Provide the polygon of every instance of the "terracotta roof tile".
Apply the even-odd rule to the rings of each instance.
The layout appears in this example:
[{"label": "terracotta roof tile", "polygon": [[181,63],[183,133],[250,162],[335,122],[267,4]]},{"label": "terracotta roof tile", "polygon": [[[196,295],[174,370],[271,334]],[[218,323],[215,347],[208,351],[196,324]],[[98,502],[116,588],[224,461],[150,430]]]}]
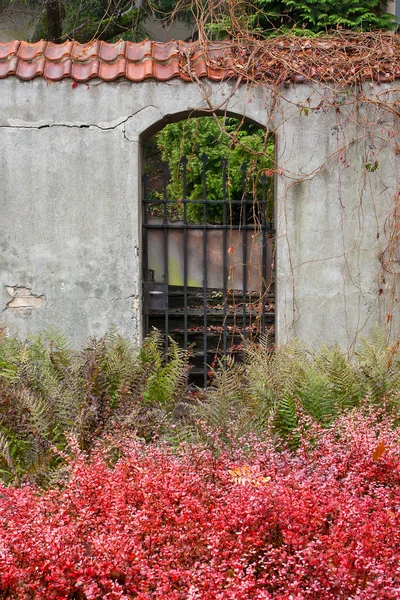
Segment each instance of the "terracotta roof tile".
[{"label": "terracotta roof tile", "polygon": [[96,40],[92,42],[87,44],[81,44],[75,41],[73,44],[72,50],[70,55],[72,59],[82,61],[86,61],[92,58],[97,58],[99,52],[100,42]]},{"label": "terracotta roof tile", "polygon": [[197,57],[193,62],[191,65],[191,70],[190,68],[191,73],[194,73],[197,78],[206,77],[208,74],[208,67],[205,58],[197,55]]},{"label": "terracotta roof tile", "polygon": [[152,41],[147,40],[139,43],[127,43],[126,48],[126,57],[128,61],[137,62],[143,60],[147,56],[151,56],[152,48]]},{"label": "terracotta roof tile", "polygon": [[95,40],[87,45],[69,40],[60,45],[44,41],[33,43],[14,41],[0,44],[0,78],[15,76],[26,81],[40,75],[51,82],[69,77],[78,82],[84,82],[96,77],[108,82],[124,77],[136,83],[150,77],[162,81],[177,77],[189,81],[207,77],[215,81],[232,78],[261,79],[269,83],[282,85],[291,82],[302,83],[310,81],[339,81],[342,85],[355,83],[367,79],[385,82],[400,78],[400,36],[389,33],[366,34],[342,33],[321,38],[309,39],[288,37],[270,38],[262,42],[243,41],[240,45],[229,42],[212,42],[208,43],[175,41],[164,43],[147,40],[139,43],[120,41],[111,43]]},{"label": "terracotta roof tile", "polygon": [[85,82],[92,78],[97,77],[99,72],[99,68],[100,62],[97,58],[91,61],[86,63],[73,62],[72,65],[71,75],[72,79],[78,82]]},{"label": "terracotta roof tile", "polygon": [[121,40],[113,44],[107,43],[102,41],[100,45],[99,56],[100,60],[107,62],[112,62],[125,55],[125,47],[126,41]]},{"label": "terracotta roof tile", "polygon": [[48,42],[42,40],[36,43],[29,43],[22,41],[20,44],[17,55],[19,59],[26,61],[30,61],[44,54]]},{"label": "terracotta roof tile", "polygon": [[216,44],[208,49],[208,56],[212,63],[219,65],[227,65],[231,64],[233,58],[232,54],[232,50],[229,46],[222,44]]},{"label": "terracotta roof tile", "polygon": [[180,68],[179,61],[176,59],[164,64],[159,64],[155,62],[153,64],[153,74],[154,78],[163,81],[168,80],[174,77],[179,77],[180,72]]},{"label": "terracotta roof tile", "polygon": [[192,42],[187,42],[179,41],[179,45],[181,53],[183,53],[193,55],[196,49],[200,48],[200,42],[196,41]]},{"label": "terracotta roof tile", "polygon": [[30,62],[19,59],[16,71],[16,76],[23,80],[28,80],[32,79],[37,76],[43,76],[44,71],[45,67],[45,57],[40,57],[36,60]]},{"label": "terracotta roof tile", "polygon": [[100,63],[99,70],[99,77],[106,81],[111,81],[116,79],[119,77],[124,77],[126,69],[126,58],[121,58],[113,63]]},{"label": "terracotta roof tile", "polygon": [[153,62],[150,58],[142,62],[128,62],[126,66],[126,77],[130,80],[134,82],[138,82],[143,80],[147,78],[151,78],[153,75]]},{"label": "terracotta roof tile", "polygon": [[0,62],[0,78],[4,78],[10,75],[15,75],[17,68],[18,64],[18,60],[15,56],[10,58],[10,59],[3,62]]},{"label": "terracotta roof tile", "polygon": [[49,61],[58,61],[62,59],[71,55],[71,51],[73,42],[67,41],[62,44],[48,43],[44,54],[45,58]]},{"label": "terracotta roof tile", "polygon": [[0,43],[0,60],[4,60],[8,59],[9,56],[14,55],[17,53],[20,43],[19,41],[15,40],[14,41],[6,43]]},{"label": "terracotta roof tile", "polygon": [[71,77],[72,60],[68,58],[60,62],[54,62],[47,60],[45,67],[44,76],[47,80],[56,81],[60,80],[67,77]]},{"label": "terracotta roof tile", "polygon": [[180,53],[178,42],[159,43],[155,42],[153,44],[152,52],[153,60],[156,62],[166,61],[179,56],[179,51]]},{"label": "terracotta roof tile", "polygon": [[208,78],[214,81],[220,81],[226,78],[226,73],[224,69],[218,68],[209,67],[208,70]]}]

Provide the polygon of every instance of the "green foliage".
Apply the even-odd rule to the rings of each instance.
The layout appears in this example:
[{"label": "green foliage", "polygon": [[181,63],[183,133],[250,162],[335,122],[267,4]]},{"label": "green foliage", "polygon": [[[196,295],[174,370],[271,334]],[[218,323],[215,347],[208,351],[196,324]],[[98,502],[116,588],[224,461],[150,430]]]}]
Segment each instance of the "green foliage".
[{"label": "green foliage", "polygon": [[217,367],[209,389],[195,392],[187,387],[188,355],[170,340],[168,361],[165,360],[163,339],[156,330],[145,340],[140,351],[112,330],[100,340],[91,340],[82,351],[73,351],[63,336],[52,332],[24,342],[2,333],[0,337],[0,477],[6,483],[34,482],[47,486],[60,468],[69,437],[73,436],[80,448],[89,451],[98,439],[106,440],[111,432],[129,430],[148,442],[157,437],[174,444],[202,441],[217,449],[226,444],[237,444],[243,436],[249,435],[286,441],[290,447],[297,447],[304,429],[311,420],[327,427],[343,414],[363,405],[390,410],[398,422],[400,387],[400,360],[399,343],[391,345],[380,329],[369,339],[363,339],[351,360],[338,346],[310,353],[297,341],[272,350],[267,339],[258,344],[246,344],[243,362],[237,363],[231,357]]},{"label": "green foliage", "polygon": [[343,413],[350,411],[366,402],[376,404],[383,403],[397,415],[400,386],[400,361],[399,344],[390,345],[383,331],[377,330],[371,339],[363,339],[353,358],[349,360],[344,351],[337,346],[331,348],[325,347],[318,352],[310,353],[296,341],[273,350],[269,347],[268,340],[262,340],[260,344],[247,344],[243,365],[229,364],[226,370],[217,372],[211,388],[206,394],[205,401],[193,409],[191,435],[193,439],[208,440],[211,432],[224,442],[249,434],[264,437],[267,431],[288,440],[290,445],[296,446],[299,441],[300,430],[304,421],[311,419],[323,426],[328,426]]},{"label": "green foliage", "polygon": [[213,381],[205,396],[192,410],[192,417],[195,426],[192,430],[192,434],[195,438],[213,445],[213,437],[218,431],[218,438],[226,444],[231,442],[232,438],[239,438],[248,432],[248,423],[252,416],[247,400],[246,388],[242,387],[246,384],[243,365],[237,364],[233,358],[229,357],[224,365],[220,364],[218,369],[214,373]]},{"label": "green foliage", "polygon": [[61,462],[59,451],[65,449],[68,437],[73,435],[81,449],[89,450],[97,439],[119,424],[128,426],[147,439],[151,439],[179,400],[184,396],[186,388],[187,355],[172,343],[168,363],[164,363],[160,335],[155,333],[146,341],[140,354],[132,344],[112,330],[104,338],[91,340],[85,349],[79,352],[73,351],[62,335],[51,332],[24,342],[0,332],[0,477],[7,482],[33,481],[44,484],[51,478],[51,473]]},{"label": "green foliage", "polygon": [[[227,159],[227,201],[240,200],[243,194],[243,180],[242,165],[247,164],[246,193],[255,198],[260,198],[260,176],[273,167],[274,151],[273,139],[265,131],[245,122],[235,119],[222,117],[217,119],[204,117],[205,118],[190,119],[166,126],[157,136],[157,142],[163,160],[167,162],[171,175],[171,181],[168,188],[169,197],[178,201],[183,200],[182,157],[187,157],[187,200],[201,200],[203,196],[203,165],[201,156],[205,153],[208,159],[206,167],[207,175],[206,180],[208,200],[223,200],[223,184],[221,162],[223,158]],[[207,222],[222,222],[222,204],[208,205],[206,212]],[[194,222],[203,222],[203,209],[201,205],[189,204],[187,208],[187,218]],[[228,220],[237,221],[240,217],[240,208],[231,204],[229,208]],[[269,195],[272,200],[272,182],[270,182]]]},{"label": "green foliage", "polygon": [[365,169],[369,172],[374,172],[379,168],[379,164],[376,160],[374,163],[369,163],[365,164]]},{"label": "green foliage", "polygon": [[149,405],[158,405],[170,411],[175,407],[175,406],[184,396],[186,389],[188,366],[188,358],[187,353],[180,349],[174,340],[169,339],[169,349],[166,361],[163,352],[164,339],[158,331],[154,331],[145,341],[141,353],[141,360],[151,366],[150,372],[143,395],[144,402]]},{"label": "green foliage", "polygon": [[269,35],[289,34],[310,37],[333,30],[369,31],[374,30],[392,30],[395,26],[395,20],[392,14],[385,13],[382,3],[378,0],[255,0],[250,4],[246,4],[246,10],[243,3],[233,4],[228,11],[221,14],[209,23],[208,28],[210,35],[215,38],[237,38],[240,30],[262,38]]},{"label": "green foliage", "polygon": [[391,346],[388,342],[387,337],[384,331],[377,328],[371,338],[362,338],[361,342],[356,354],[359,367],[359,378],[363,396],[369,396],[373,402],[377,403],[383,397],[398,393],[400,386],[400,358],[398,350],[398,344]]},{"label": "green foliage", "polygon": [[381,10],[381,4],[379,0],[324,0],[320,2],[314,2],[311,0],[284,0],[284,4],[293,13],[293,17],[296,23],[300,23],[313,32],[326,31],[330,29],[351,29],[357,31],[367,31],[376,29],[389,30],[393,28],[394,22],[392,15],[385,13]]},{"label": "green foliage", "polygon": [[[146,29],[146,20],[159,23],[160,27],[177,17],[199,32],[201,37],[206,33],[212,38],[226,38],[241,39],[247,34],[261,38],[269,35],[286,34],[312,36],[332,30],[350,29],[355,31],[390,30],[396,26],[392,15],[385,13],[379,0],[253,0],[249,2],[217,2],[210,0],[195,2],[191,0],[144,0],[140,2],[113,0],[41,0],[38,4],[41,8],[36,15],[35,31],[32,41],[37,41],[42,38],[54,41],[63,41],[68,38],[74,38],[84,44],[96,38],[113,42],[120,38],[136,41],[151,37]],[[0,0],[0,11],[13,5],[19,10],[18,0]],[[22,0],[25,5],[33,4],[33,0]]]},{"label": "green foliage", "polygon": [[[60,42],[66,39],[75,39],[82,43],[87,43],[95,39],[100,39],[108,41],[116,41],[121,38],[134,41],[139,41],[151,37],[146,29],[145,24],[146,19],[159,21],[160,27],[167,21],[176,7],[176,3],[171,0],[143,0],[143,2],[135,2],[128,0],[0,0],[0,11],[15,6],[15,11],[21,12],[21,4],[26,5],[29,15],[29,4],[33,6],[31,27],[35,28],[32,41],[43,39]],[[188,8],[183,6],[179,15],[187,23],[191,13]]]}]

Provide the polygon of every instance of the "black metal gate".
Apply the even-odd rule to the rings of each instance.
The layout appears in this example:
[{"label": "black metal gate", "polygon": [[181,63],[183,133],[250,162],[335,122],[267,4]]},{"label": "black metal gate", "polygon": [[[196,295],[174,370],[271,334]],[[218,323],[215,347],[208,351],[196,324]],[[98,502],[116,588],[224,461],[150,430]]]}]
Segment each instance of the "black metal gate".
[{"label": "black metal gate", "polygon": [[167,165],[163,165],[162,197],[148,197],[148,175],[143,176],[143,291],[144,335],[154,328],[161,330],[165,337],[165,350],[167,354],[170,336],[182,347],[191,351],[191,381],[206,387],[210,371],[219,359],[229,355],[238,355],[246,339],[255,339],[268,332],[273,338],[275,310],[272,270],[274,240],[273,217],[273,191],[270,179],[264,175],[260,178],[258,189],[250,194],[246,192],[247,165],[242,164],[242,197],[238,200],[231,200],[228,193],[227,162],[224,158],[221,165],[222,197],[219,201],[207,199],[207,155],[202,155],[202,198],[197,200],[188,199],[186,192],[188,161],[185,157],[181,162],[183,186],[183,199],[169,198],[167,193],[169,176]]}]

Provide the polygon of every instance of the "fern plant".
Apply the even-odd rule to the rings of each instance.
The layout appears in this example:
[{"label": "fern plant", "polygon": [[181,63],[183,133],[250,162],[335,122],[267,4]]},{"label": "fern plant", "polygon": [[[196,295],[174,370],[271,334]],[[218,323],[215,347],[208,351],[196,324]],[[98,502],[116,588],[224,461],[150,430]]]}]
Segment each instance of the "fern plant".
[{"label": "fern plant", "polygon": [[378,329],[371,338],[362,342],[351,360],[339,346],[321,348],[318,352],[309,352],[296,341],[272,350],[267,339],[257,344],[246,344],[244,365],[227,362],[226,369],[217,372],[212,386],[206,393],[204,403],[193,410],[193,420],[190,424],[191,435],[199,436],[199,430],[203,427],[206,432],[217,431],[221,439],[231,439],[249,433],[261,436],[272,430],[276,436],[291,439],[294,446],[298,441],[299,415],[313,419],[322,425],[327,426],[344,412],[360,405],[367,396],[371,402],[381,402],[388,396],[394,409],[399,405],[400,363],[399,344],[389,345],[383,332]]},{"label": "fern plant", "polygon": [[59,450],[65,449],[69,435],[75,437],[80,448],[90,450],[94,442],[118,424],[128,426],[146,439],[151,439],[173,411],[174,407],[186,394],[187,355],[172,342],[168,362],[164,362],[160,334],[154,333],[145,343],[141,352],[111,329],[101,340],[91,340],[82,351],[72,351],[64,336],[53,331],[23,342],[4,333],[0,337],[0,475],[5,482],[33,481],[43,484],[51,478],[51,473],[60,463]]},{"label": "fern plant", "polygon": [[234,3],[225,10],[220,11],[207,26],[209,33],[215,38],[230,38],[237,39],[246,33],[260,38],[280,34],[311,37],[334,30],[344,30],[363,31],[380,30],[387,31],[396,28],[395,16],[386,12],[388,2],[381,2],[377,0],[253,0],[252,4]]},{"label": "fern plant", "polygon": [[295,448],[299,444],[302,425],[313,419],[323,426],[329,425],[342,414],[362,404],[398,412],[400,401],[400,343],[390,344],[382,331],[377,330],[370,339],[363,339],[351,360],[338,346],[309,353],[298,341],[273,349],[265,338],[258,344],[245,344],[243,363],[230,359],[217,367],[210,388],[200,391],[189,390],[187,386],[188,355],[171,340],[167,358],[161,333],[154,331],[139,350],[112,330],[100,340],[91,340],[82,351],[73,351],[63,336],[53,332],[23,342],[0,331],[0,477],[6,484],[32,481],[45,486],[53,480],[53,473],[62,462],[60,451],[65,451],[69,436],[74,436],[80,448],[90,451],[94,443],[116,429],[127,428],[148,442],[160,437],[174,444],[202,441],[217,449],[226,444],[238,443],[247,433],[262,438],[284,439]]},{"label": "fern plant", "polygon": [[187,387],[188,359],[187,353],[180,348],[174,340],[169,339],[169,350],[167,356],[164,356],[163,349],[164,341],[160,331],[155,331],[146,339],[141,355],[142,360],[150,364],[151,368],[144,392],[143,397],[145,402],[150,405],[158,404],[169,411],[183,398]]},{"label": "fern plant", "polygon": [[393,345],[389,344],[387,337],[384,331],[380,329],[376,329],[370,339],[362,338],[356,353],[357,362],[359,367],[360,375],[360,384],[363,395],[368,395],[374,403],[389,395],[400,390],[400,359],[398,351],[398,342]]}]

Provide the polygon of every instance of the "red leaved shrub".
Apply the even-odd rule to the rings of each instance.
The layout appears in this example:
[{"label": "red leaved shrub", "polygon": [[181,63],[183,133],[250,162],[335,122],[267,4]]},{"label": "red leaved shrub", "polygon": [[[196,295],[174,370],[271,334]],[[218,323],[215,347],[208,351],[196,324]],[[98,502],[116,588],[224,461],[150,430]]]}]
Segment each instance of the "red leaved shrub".
[{"label": "red leaved shrub", "polygon": [[166,447],[146,446],[132,439],[124,440],[118,449],[98,449],[89,459],[78,452],[70,462],[70,475],[62,488],[41,492],[32,487],[0,488],[0,591],[2,598],[67,599],[230,599],[400,599],[400,467],[399,428],[391,428],[388,422],[357,414],[339,420],[331,430],[311,430],[308,438],[296,452],[276,451],[269,442],[247,444],[245,452],[239,449],[222,451],[217,455],[204,447],[186,447],[175,453]]}]

